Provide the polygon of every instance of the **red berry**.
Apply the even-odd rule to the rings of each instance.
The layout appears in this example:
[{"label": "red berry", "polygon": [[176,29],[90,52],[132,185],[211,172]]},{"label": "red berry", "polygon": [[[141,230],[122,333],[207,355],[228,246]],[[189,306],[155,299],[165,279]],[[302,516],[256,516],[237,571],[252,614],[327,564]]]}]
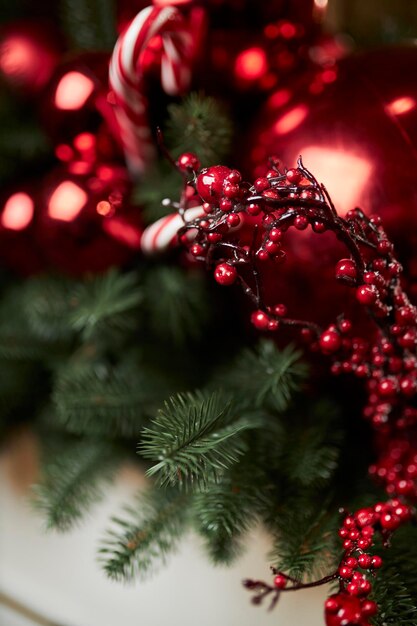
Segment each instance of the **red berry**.
[{"label": "red berry", "polygon": [[369,568],[372,562],[372,559],[370,555],[366,554],[361,554],[358,558],[358,562],[360,566],[361,567],[365,569]]},{"label": "red berry", "polygon": [[254,182],[254,186],[257,192],[261,192],[269,188],[270,187],[270,183],[268,179],[264,177],[263,178],[259,178]]},{"label": "red berry", "polygon": [[200,169],[200,162],[198,158],[195,154],[190,152],[185,153],[181,154],[177,161],[177,165],[179,169],[183,172],[192,171],[196,171]]},{"label": "red berry", "polygon": [[305,230],[308,226],[308,222],[309,224],[307,217],[300,215],[301,216],[297,216],[294,220],[294,225],[297,230]]},{"label": "red berry", "polygon": [[250,203],[247,207],[247,211],[250,215],[255,216],[256,216],[260,213],[261,209],[261,206],[258,204],[254,203]]},{"label": "red berry", "polygon": [[261,261],[265,261],[269,259],[270,257],[268,253],[265,249],[261,249],[256,252],[256,257]]},{"label": "red berry", "polygon": [[283,304],[278,304],[274,306],[273,309],[274,314],[280,317],[284,317],[287,313],[287,307]]},{"label": "red berry", "polygon": [[268,326],[270,320],[268,316],[265,312],[261,310],[256,310],[258,311],[253,312],[251,316],[251,320],[252,324],[258,329],[261,330],[265,330],[269,327]]},{"label": "red berry", "polygon": [[240,216],[235,213],[231,213],[233,214],[228,215],[227,220],[228,225],[231,227],[237,227],[240,223],[241,221]]},{"label": "red berry", "polygon": [[223,191],[223,183],[225,179],[229,174],[230,170],[227,166],[218,165],[203,169],[197,178],[196,187],[197,191],[203,200],[207,202],[212,202],[220,199]]},{"label": "red berry", "polygon": [[236,280],[238,275],[236,268],[228,263],[222,263],[217,265],[215,269],[214,275],[216,282],[223,286],[229,286],[233,284]]},{"label": "red berry", "polygon": [[283,589],[286,587],[287,581],[286,577],[285,576],[281,574],[277,574],[274,579],[274,586],[279,589]]},{"label": "red berry", "polygon": [[239,195],[240,190],[239,186],[226,181],[223,185],[223,192],[226,197],[230,199],[236,199]]},{"label": "red berry", "polygon": [[287,180],[292,184],[296,185],[302,180],[303,176],[301,172],[297,169],[296,168],[292,168],[288,170],[287,169],[286,176]]},{"label": "red berry", "polygon": [[351,578],[353,574],[353,570],[349,567],[345,566],[341,566],[338,571],[340,577],[344,579],[351,579]]},{"label": "red berry", "polygon": [[222,239],[222,235],[220,233],[214,232],[210,232],[212,233],[208,233],[207,238],[208,242],[211,243],[216,243]]},{"label": "red berry", "polygon": [[378,291],[374,285],[361,285],[357,290],[356,297],[359,302],[364,305],[369,306],[375,303],[378,298]]},{"label": "red berry", "polygon": [[228,175],[226,179],[228,181],[232,183],[233,184],[237,184],[241,182],[242,178],[242,177],[239,171],[237,170],[232,170]]},{"label": "red berry", "polygon": [[379,383],[378,387],[378,391],[381,396],[387,397],[391,396],[395,394],[397,390],[397,387],[395,379],[389,378],[383,378]]},{"label": "red berry", "polygon": [[222,211],[227,212],[231,211],[233,207],[233,204],[231,200],[227,198],[222,198],[219,203],[219,207]]},{"label": "red berry", "polygon": [[383,513],[385,514],[381,515],[380,522],[381,525],[384,529],[392,531],[396,529],[397,529],[401,522],[400,518],[397,515],[389,513]]},{"label": "red berry", "polygon": [[376,614],[378,610],[378,606],[375,602],[370,600],[367,600],[363,602],[361,607],[362,615],[366,617],[370,617]]},{"label": "red berry", "polygon": [[336,278],[340,280],[344,280],[350,282],[354,281],[357,276],[357,268],[356,264],[353,260],[349,259],[341,259],[336,266]]},{"label": "red berry", "polygon": [[194,244],[190,249],[191,254],[196,257],[203,255],[204,251],[204,248],[199,244]]},{"label": "red berry", "polygon": [[268,235],[270,240],[275,242],[279,241],[282,237],[282,232],[280,229],[276,228],[272,228],[269,232]]},{"label": "red berry", "polygon": [[271,255],[275,255],[280,249],[278,244],[272,241],[267,241],[265,244],[265,248],[267,252]]},{"label": "red berry", "polygon": [[321,334],[319,342],[321,348],[324,353],[332,353],[336,351],[340,348],[341,344],[341,340],[340,336],[338,332],[333,330],[327,330]]},{"label": "red berry", "polygon": [[382,562],[383,562],[381,557],[377,555],[376,555],[372,557],[372,561],[371,564],[374,569],[378,569],[382,566]]}]

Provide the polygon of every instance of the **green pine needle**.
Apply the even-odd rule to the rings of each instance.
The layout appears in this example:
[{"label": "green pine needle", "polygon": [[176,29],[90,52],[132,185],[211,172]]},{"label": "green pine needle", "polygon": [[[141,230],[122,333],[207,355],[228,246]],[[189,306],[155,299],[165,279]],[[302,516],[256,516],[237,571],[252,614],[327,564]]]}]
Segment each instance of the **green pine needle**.
[{"label": "green pine needle", "polygon": [[183,485],[192,485],[198,488],[205,488],[210,482],[218,480],[224,471],[237,461],[246,448],[246,442],[242,435],[246,430],[259,425],[249,419],[236,416],[229,400],[219,393],[206,394],[196,393],[180,394],[170,399],[149,428],[143,430],[143,442],[140,449],[144,457],[158,462],[148,470],[148,475],[157,475],[160,484]]},{"label": "green pine needle", "polygon": [[207,326],[209,313],[211,309],[208,291],[204,277],[197,273],[184,272],[181,268],[165,266],[157,266],[150,269],[147,273],[144,287],[145,293],[145,305],[147,316],[147,322],[153,334],[166,340],[175,345],[183,345],[190,341],[194,341],[201,338]]},{"label": "green pine needle", "polygon": [[[287,409],[295,392],[299,390],[307,372],[306,366],[300,361],[301,353],[290,346],[281,350],[270,340],[261,340],[255,349],[244,349],[238,356],[234,364],[228,367],[215,381],[220,383],[238,396],[242,395],[252,407],[270,409],[281,412]],[[245,395],[241,394],[241,390],[245,390]]]},{"label": "green pine needle", "polygon": [[101,499],[104,493],[103,488],[112,478],[121,460],[121,455],[114,445],[101,441],[83,441],[65,445],[62,449],[55,450],[54,458],[47,460],[43,472],[43,480],[34,487],[34,503],[36,508],[43,513],[48,528],[63,531],[67,531],[80,521],[92,504]]},{"label": "green pine needle", "polygon": [[102,51],[112,51],[116,38],[116,9],[114,0],[61,0],[61,8],[62,24],[72,46],[81,50]]},{"label": "green pine needle", "polygon": [[105,335],[123,332],[133,329],[137,323],[137,311],[142,299],[142,294],[137,284],[137,277],[135,273],[122,274],[118,270],[112,269],[105,274],[97,276],[80,284],[74,289],[71,299],[72,312],[70,318],[70,323],[74,329],[81,333],[83,338],[87,340],[96,335]]},{"label": "green pine needle", "polygon": [[125,518],[111,518],[114,526],[108,533],[102,544],[100,551],[100,559],[107,574],[111,579],[129,581],[137,577],[144,579],[166,563],[167,557],[177,546],[180,538],[187,528],[188,508],[188,500],[186,496],[171,489],[159,490],[154,488],[146,493],[138,494],[135,505],[125,508]]},{"label": "green pine needle", "polygon": [[215,99],[201,94],[193,93],[182,101],[182,103],[170,105],[168,109],[169,115],[169,120],[167,124],[166,135],[167,143],[175,156],[188,151],[196,153],[201,161],[202,166],[207,166],[223,160],[230,151],[232,132],[231,122],[222,108]]},{"label": "green pine needle", "polygon": [[70,432],[81,434],[100,435],[108,437],[130,437],[138,435],[148,412],[154,409],[162,391],[154,378],[148,379],[145,372],[129,359],[114,367],[104,363],[73,363],[58,373],[55,383],[52,397],[55,405],[57,421]]}]

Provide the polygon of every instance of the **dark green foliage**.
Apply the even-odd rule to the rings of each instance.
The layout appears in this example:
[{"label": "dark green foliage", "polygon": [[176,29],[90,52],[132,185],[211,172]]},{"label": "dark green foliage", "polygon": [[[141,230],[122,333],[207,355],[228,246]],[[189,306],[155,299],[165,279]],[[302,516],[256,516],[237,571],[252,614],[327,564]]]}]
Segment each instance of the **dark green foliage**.
[{"label": "dark green foliage", "polygon": [[208,313],[210,309],[209,296],[204,276],[198,273],[187,273],[177,267],[157,266],[148,271],[144,285],[145,295],[146,322],[154,335],[177,345],[183,344],[190,340],[195,340],[201,336],[208,322]]},{"label": "dark green foliage", "polygon": [[64,446],[56,442],[54,448],[45,460],[43,471],[43,478],[39,484],[34,487],[34,499],[35,505],[44,515],[47,527],[63,531],[70,529],[74,524],[80,521],[90,506],[102,497],[104,487],[112,477],[122,458],[120,451],[114,445],[103,441],[87,440],[68,443]]},{"label": "dark green foliage", "polygon": [[148,492],[138,494],[135,504],[126,508],[125,516],[111,519],[114,527],[109,531],[100,550],[101,559],[105,571],[110,578],[118,580],[131,580],[136,577],[143,578],[165,564],[168,555],[176,548],[179,539],[186,529],[188,516],[187,497],[172,489],[162,490],[152,489]]},{"label": "dark green foliage", "polygon": [[273,524],[275,536],[274,548],[271,556],[274,566],[278,569],[299,580],[312,579],[327,574],[333,570],[337,562],[337,556],[339,550],[337,530],[340,519],[334,505],[319,499],[312,501],[311,494],[304,494],[304,497],[296,497],[286,500],[285,507],[277,509]]},{"label": "dark green foliage", "polygon": [[217,484],[211,484],[207,490],[196,495],[193,508],[196,528],[205,541],[205,547],[212,561],[216,564],[229,564],[243,552],[246,533],[259,517],[261,511],[267,504],[271,491],[265,484],[265,476],[260,468],[250,463],[244,456],[229,472],[225,474]]},{"label": "dark green foliage", "polygon": [[101,335],[107,338],[113,337],[115,333],[127,333],[135,328],[137,323],[138,309],[143,297],[138,284],[136,274],[132,273],[122,274],[118,271],[113,269],[102,275],[97,276],[78,284],[74,289],[71,298],[71,308],[70,323],[73,328],[81,333],[83,339],[87,340]]},{"label": "dark green foliage", "polygon": [[376,626],[417,626],[417,528],[413,526],[408,526],[397,531],[392,541],[392,546],[387,550],[380,549],[376,552],[383,557],[383,566],[373,582],[373,596],[379,607],[379,614],[374,618],[372,623]]},{"label": "dark green foliage", "polygon": [[61,0],[61,11],[63,27],[72,46],[81,50],[98,51],[111,51],[114,45],[116,38],[116,33],[115,18],[116,8],[114,0]]},{"label": "dark green foliage", "polygon": [[120,436],[125,437],[138,436],[146,418],[155,408],[164,396],[164,383],[155,376],[149,376],[133,358],[127,358],[119,364],[114,366],[102,361],[75,362],[59,371],[55,381],[53,399],[56,408],[57,420],[71,432],[78,433],[99,434],[109,437]]},{"label": "dark green foliage", "polygon": [[227,371],[222,372],[219,381],[215,378],[215,384],[222,380],[229,390],[237,394],[244,390],[244,397],[251,406],[258,409],[262,407],[277,411],[284,411],[288,406],[295,390],[298,390],[307,373],[306,365],[300,361],[301,353],[290,346],[280,351],[272,340],[261,340],[255,349],[244,349],[238,356],[234,364],[228,366]]},{"label": "dark green foliage", "polygon": [[182,178],[176,169],[173,168],[171,164],[164,162],[160,162],[136,187],[133,194],[133,202],[143,208],[142,216],[146,223],[152,223],[158,219],[172,212],[173,208],[162,204],[163,199],[170,199],[175,202],[178,197],[178,191],[181,187],[182,183]]},{"label": "dark green foliage", "polygon": [[169,117],[166,133],[167,144],[176,157],[183,152],[191,151],[198,155],[203,167],[214,164],[223,160],[229,152],[232,134],[230,119],[215,99],[200,94],[194,93],[184,99],[181,104],[172,104],[168,107]]},{"label": "dark green foliage", "polygon": [[254,421],[236,414],[236,409],[227,397],[217,393],[207,394],[198,392],[179,395],[170,399],[149,428],[144,428],[141,452],[144,457],[158,462],[147,471],[149,475],[157,475],[160,484],[194,485],[203,488],[212,481],[216,481],[226,469],[236,462],[247,446],[243,433],[248,429],[258,426],[259,422]]}]

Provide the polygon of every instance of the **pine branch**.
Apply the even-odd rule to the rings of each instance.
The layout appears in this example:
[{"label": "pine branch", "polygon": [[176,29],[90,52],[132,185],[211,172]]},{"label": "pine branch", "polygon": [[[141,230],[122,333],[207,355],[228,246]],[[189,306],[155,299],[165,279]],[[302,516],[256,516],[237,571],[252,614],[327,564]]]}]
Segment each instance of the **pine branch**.
[{"label": "pine branch", "polygon": [[318,503],[311,500],[311,494],[307,494],[304,498],[300,497],[287,500],[283,509],[278,512],[274,521],[275,533],[274,547],[271,554],[271,558],[276,568],[297,579],[306,581],[329,573],[337,562],[340,550],[337,539],[337,528],[340,521],[338,513],[330,503],[321,498]]},{"label": "pine branch", "polygon": [[175,549],[181,536],[187,528],[188,508],[188,497],[172,489],[160,490],[155,488],[145,493],[138,494],[136,505],[126,508],[126,514],[124,518],[111,518],[116,528],[109,531],[100,550],[101,559],[105,571],[110,578],[117,580],[132,580],[137,576],[142,579],[146,578],[156,569],[166,564],[167,555]]},{"label": "pine branch", "polygon": [[203,166],[222,161],[230,151],[232,135],[232,128],[230,120],[216,100],[210,97],[194,93],[183,100],[182,104],[173,104],[168,107],[169,117],[166,130],[167,143],[174,155],[178,155],[189,150],[197,154]]},{"label": "pine branch", "polygon": [[87,510],[103,496],[103,485],[111,480],[122,458],[118,449],[112,444],[95,440],[72,443],[58,449],[53,457],[46,460],[42,481],[34,487],[34,503],[36,508],[44,514],[48,528],[63,531],[68,530],[81,520]]},{"label": "pine branch", "polygon": [[97,276],[75,287],[71,299],[72,312],[70,318],[70,322],[73,328],[82,334],[83,339],[87,340],[100,334],[106,336],[116,333],[124,333],[135,328],[137,324],[137,310],[142,300],[142,294],[137,284],[137,278],[135,273],[123,274],[112,268],[105,274]]},{"label": "pine branch", "polygon": [[114,0],[61,0],[61,14],[63,27],[73,47],[83,50],[102,51],[100,50],[111,51],[115,43],[116,35],[116,13]]},{"label": "pine branch", "polygon": [[237,357],[235,363],[227,368],[215,382],[219,382],[236,395],[242,395],[242,391],[252,407],[259,408],[263,407],[281,412],[287,409],[295,392],[299,390],[307,371],[306,366],[299,361],[301,353],[289,346],[280,351],[271,340],[261,340],[254,350],[244,349]]},{"label": "pine branch", "polygon": [[94,363],[74,363],[58,373],[52,396],[56,409],[58,422],[65,426],[70,432],[113,437],[117,436],[126,437],[137,436],[147,415],[151,413],[164,395],[163,384],[156,376],[150,376],[133,361],[128,358],[116,366],[111,366],[102,362]]},{"label": "pine branch", "polygon": [[159,266],[152,268],[146,273],[145,290],[145,305],[147,313],[147,321],[151,330],[156,337],[161,337],[177,345],[185,344],[188,340],[195,340],[201,337],[207,325],[210,308],[210,303],[205,281],[201,275],[196,273],[187,273],[176,267]]},{"label": "pine branch", "polygon": [[39,276],[30,278],[21,288],[22,302],[29,327],[35,336],[40,340],[49,342],[69,340],[74,337],[74,330],[70,324],[69,315],[75,283],[64,277]]},{"label": "pine branch", "polygon": [[338,419],[338,414],[333,405],[325,401],[318,402],[307,412],[302,406],[297,407],[297,413],[301,410],[301,416],[293,421],[285,436],[286,444],[283,448],[283,453],[281,463],[282,471],[295,488],[320,488],[328,484],[337,468],[340,454],[343,435]]},{"label": "pine branch", "polygon": [[224,396],[216,393],[208,395],[197,392],[179,395],[170,399],[149,428],[143,430],[143,442],[140,449],[144,457],[158,462],[148,470],[148,475],[157,475],[160,484],[167,484],[185,486],[192,485],[198,488],[205,488],[210,482],[218,480],[224,471],[237,461],[246,448],[246,441],[241,435],[247,430],[260,425],[256,421],[245,418],[237,419],[231,404]]},{"label": "pine branch", "polygon": [[267,504],[268,496],[272,496],[265,482],[265,476],[258,466],[247,465],[245,456],[230,472],[225,473],[218,484],[211,484],[207,491],[196,494],[194,499],[193,510],[197,532],[204,538],[207,551],[214,564],[229,564],[243,552],[245,535],[255,522],[261,510]]},{"label": "pine branch", "polygon": [[[372,622],[376,626],[393,626],[399,624],[403,626],[417,626],[417,573],[416,569],[417,553],[417,529],[413,526],[406,526],[396,532],[393,538],[391,547],[383,551],[383,566],[373,582],[373,598],[378,603],[379,611]],[[382,554],[381,550],[377,554]]]},{"label": "pine branch", "polygon": [[133,204],[143,207],[142,216],[146,223],[152,223],[162,217],[173,211],[172,208],[162,205],[162,201],[167,198],[174,200],[178,195],[178,191],[182,183],[182,179],[178,171],[172,168],[171,164],[162,161],[141,180],[134,190],[132,200]]}]

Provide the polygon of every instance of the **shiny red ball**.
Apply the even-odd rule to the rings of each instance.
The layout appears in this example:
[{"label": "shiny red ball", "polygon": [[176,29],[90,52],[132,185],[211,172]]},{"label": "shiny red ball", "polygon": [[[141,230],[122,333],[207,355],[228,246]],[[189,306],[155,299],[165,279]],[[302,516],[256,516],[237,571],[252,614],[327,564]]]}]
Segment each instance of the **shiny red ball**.
[{"label": "shiny red ball", "polygon": [[332,595],[326,602],[325,611],[326,626],[369,626],[369,623],[362,610],[362,603],[360,599],[343,592]]},{"label": "shiny red ball", "polygon": [[364,305],[369,306],[375,303],[378,297],[378,292],[374,285],[361,285],[357,290],[356,295],[357,299],[360,303]]},{"label": "shiny red ball", "polygon": [[177,164],[180,170],[184,172],[195,171],[199,170],[201,166],[198,158],[195,154],[190,152],[185,153],[181,154],[177,161]]},{"label": "shiny red ball", "polygon": [[279,589],[283,589],[285,588],[287,584],[287,580],[286,577],[281,574],[277,574],[274,579],[274,586]]},{"label": "shiny red ball", "polygon": [[228,263],[222,263],[217,265],[214,272],[214,276],[217,283],[223,286],[229,286],[233,284],[236,280],[238,275],[236,268]]},{"label": "shiny red ball", "polygon": [[332,353],[338,350],[341,346],[341,340],[340,336],[338,332],[333,330],[328,330],[321,334],[319,342],[320,346],[323,352],[327,354]]},{"label": "shiny red ball", "polygon": [[259,330],[267,330],[269,325],[269,317],[264,311],[258,310],[254,312],[253,312],[251,316],[251,321],[254,326]]},{"label": "shiny red ball", "polygon": [[350,282],[355,280],[357,276],[357,268],[356,264],[353,260],[349,259],[341,259],[336,266],[336,278],[340,280],[348,281]]},{"label": "shiny red ball", "polygon": [[231,171],[227,166],[217,165],[205,169],[198,175],[196,183],[197,192],[203,200],[203,201],[211,203],[216,202],[220,199],[223,192],[223,183]]}]

